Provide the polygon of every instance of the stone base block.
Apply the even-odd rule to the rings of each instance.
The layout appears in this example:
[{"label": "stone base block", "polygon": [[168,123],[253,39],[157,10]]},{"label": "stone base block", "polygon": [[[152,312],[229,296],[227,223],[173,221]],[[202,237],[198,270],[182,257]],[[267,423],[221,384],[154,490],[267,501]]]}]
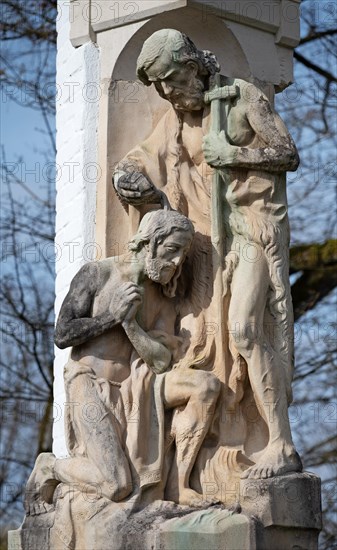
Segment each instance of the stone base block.
[{"label": "stone base block", "polygon": [[261,525],[257,525],[256,534],[256,538],[257,550],[318,550],[318,541],[319,531],[315,529],[302,529],[296,528],[274,527],[263,528]]},{"label": "stone base block", "polygon": [[50,528],[37,528],[35,529],[21,529],[13,531],[8,531],[8,550],[50,550]]},{"label": "stone base block", "polygon": [[[241,514],[237,514],[224,509],[214,508],[192,512],[177,518],[167,520],[161,515],[161,521],[155,521],[151,524],[148,520],[154,512],[153,505],[150,510],[146,509],[139,513],[135,514],[127,521],[120,522],[121,516],[112,517],[109,525],[102,531],[105,520],[101,521],[100,517],[96,516],[96,525],[92,525],[81,540],[77,539],[74,546],[69,546],[62,541],[55,528],[44,528],[21,529],[9,532],[9,550],[67,550],[71,547],[77,550],[206,550],[256,550],[256,522]],[[164,510],[162,505],[160,515]]]},{"label": "stone base block", "polygon": [[256,522],[241,514],[232,514],[226,510],[214,510],[210,509],[202,512],[195,512],[183,518],[169,520],[163,525],[160,528],[157,535],[155,548],[159,550],[184,550],[188,549],[199,550],[217,550],[221,549],[232,550],[256,550],[256,537],[255,528]]},{"label": "stone base block", "polygon": [[64,498],[58,501],[57,512],[26,518],[20,530],[9,532],[9,550],[121,550],[206,550],[300,550],[317,550],[317,542],[321,524],[320,481],[318,477],[309,473],[287,475],[264,480],[241,480],[240,502],[242,513],[232,512],[221,506],[213,506],[200,510],[179,506],[171,502],[156,501],[137,512],[107,500],[98,499],[96,503],[89,503],[79,495],[68,503]]},{"label": "stone base block", "polygon": [[251,479],[241,480],[240,493],[240,503],[244,512],[256,516],[264,527],[278,526],[305,529],[321,529],[321,489],[320,478],[312,473],[297,473],[260,480]]},{"label": "stone base block", "polygon": [[316,550],[318,546],[318,536],[322,526],[321,519],[321,483],[319,477],[309,472],[297,473],[261,480],[248,479],[241,480],[240,493],[241,497],[240,502],[244,513],[257,518],[256,538],[258,550],[303,550]]}]

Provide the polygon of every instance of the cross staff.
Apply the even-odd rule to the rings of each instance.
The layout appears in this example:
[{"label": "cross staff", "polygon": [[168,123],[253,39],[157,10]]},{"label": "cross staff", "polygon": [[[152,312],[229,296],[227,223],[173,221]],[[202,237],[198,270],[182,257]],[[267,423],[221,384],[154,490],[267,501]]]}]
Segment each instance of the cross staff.
[{"label": "cross staff", "polygon": [[[222,171],[222,176],[219,170],[214,169],[214,173],[211,190],[211,231],[212,253],[213,275],[213,302],[215,306],[214,310],[218,324],[218,328],[215,339],[216,349],[216,366],[220,364],[220,370],[216,368],[215,370],[220,380],[225,383],[225,353],[223,335],[223,278],[224,235],[222,190],[224,185],[228,184],[228,176],[226,171]],[[205,93],[204,101],[211,104],[211,132],[218,134],[221,130],[226,128],[227,124],[225,109],[221,109],[221,101],[230,100],[238,95],[238,91],[236,86],[225,86],[221,87],[221,74],[216,74],[212,79],[212,85],[210,90]]]}]

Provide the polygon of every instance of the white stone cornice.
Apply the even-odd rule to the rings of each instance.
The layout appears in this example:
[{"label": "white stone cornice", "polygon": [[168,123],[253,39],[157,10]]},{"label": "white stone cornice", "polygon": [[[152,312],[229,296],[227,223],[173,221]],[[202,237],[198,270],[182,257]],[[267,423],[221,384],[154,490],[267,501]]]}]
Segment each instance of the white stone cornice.
[{"label": "white stone cornice", "polygon": [[299,14],[300,0],[270,0],[266,1],[234,0],[141,0],[134,1],[125,0],[72,0],[70,6],[70,14],[71,22],[70,39],[75,48],[89,41],[96,41],[97,34],[114,28],[128,25],[170,11],[188,7],[199,9],[201,17],[205,20],[212,15],[220,18],[264,31],[274,35],[275,44],[293,48],[298,44],[300,36],[299,25]]}]

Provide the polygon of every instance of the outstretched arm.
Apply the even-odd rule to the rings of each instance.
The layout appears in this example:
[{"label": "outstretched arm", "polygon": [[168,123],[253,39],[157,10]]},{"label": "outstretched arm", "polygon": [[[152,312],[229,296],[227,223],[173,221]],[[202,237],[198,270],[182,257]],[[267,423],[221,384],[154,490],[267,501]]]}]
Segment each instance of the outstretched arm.
[{"label": "outstretched arm", "polygon": [[[269,100],[260,92],[255,102],[246,101],[246,117],[248,122],[262,146],[256,148],[250,147],[241,147],[230,145],[223,131],[219,134],[211,133],[204,138],[204,152],[206,161],[211,165],[218,168],[224,167],[263,170],[274,172],[295,171],[300,163],[296,147],[280,116],[272,110]],[[245,89],[245,95],[256,98],[256,88],[250,84],[253,88],[251,95]]]},{"label": "outstretched arm", "polygon": [[99,285],[99,268],[97,263],[89,263],[82,267],[72,281],[69,291],[62,305],[56,326],[55,337],[55,343],[61,349],[82,344],[86,342],[90,339],[98,336],[109,330],[122,321],[130,308],[132,303],[138,302],[140,298],[133,283],[124,283],[120,285],[112,299],[109,308],[103,313],[94,317],[91,316],[93,300]]},{"label": "outstretched arm", "polygon": [[176,124],[176,116],[173,110],[169,110],[161,119],[156,127],[148,138],[142,143],[133,148],[120,162],[114,171],[113,184],[120,198],[124,203],[137,207],[142,215],[146,212],[147,205],[160,203],[162,198],[157,188],[162,188],[168,179],[166,160],[168,154],[168,145],[170,137],[170,133]]}]

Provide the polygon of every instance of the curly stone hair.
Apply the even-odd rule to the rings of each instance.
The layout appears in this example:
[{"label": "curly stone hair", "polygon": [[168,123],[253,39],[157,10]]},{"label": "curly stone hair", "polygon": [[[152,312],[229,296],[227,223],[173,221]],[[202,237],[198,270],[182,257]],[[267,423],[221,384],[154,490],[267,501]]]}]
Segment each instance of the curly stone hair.
[{"label": "curly stone hair", "polygon": [[188,232],[190,232],[193,237],[194,233],[194,228],[192,222],[184,215],[174,210],[157,210],[146,213],[141,221],[137,232],[129,242],[129,249],[133,251],[138,252],[143,246],[151,241],[156,245],[161,242],[176,229]]},{"label": "curly stone hair", "polygon": [[163,29],[154,33],[145,41],[142,49],[137,61],[137,75],[143,84],[150,86],[152,82],[148,79],[147,71],[157,60],[162,59],[163,66],[169,66],[170,63],[185,64],[190,61],[194,61],[198,66],[200,75],[207,76],[211,76],[220,71],[220,66],[215,55],[211,52],[207,50],[198,50],[193,42],[185,34],[173,29]]}]

